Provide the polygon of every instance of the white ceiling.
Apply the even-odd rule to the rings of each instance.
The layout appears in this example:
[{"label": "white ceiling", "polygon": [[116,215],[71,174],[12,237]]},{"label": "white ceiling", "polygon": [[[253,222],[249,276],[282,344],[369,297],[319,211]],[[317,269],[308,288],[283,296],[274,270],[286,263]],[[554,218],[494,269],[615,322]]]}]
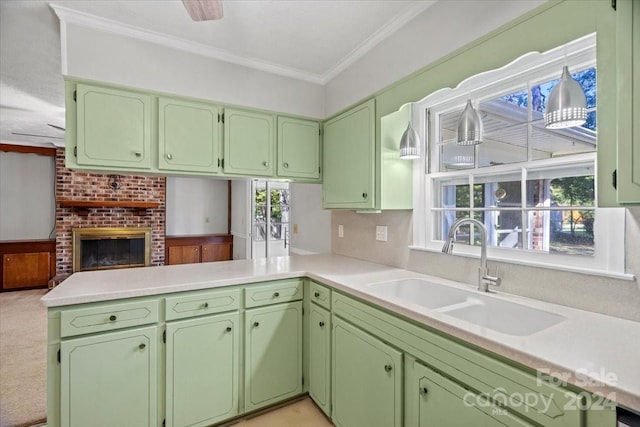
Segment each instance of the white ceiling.
[{"label": "white ceiling", "polygon": [[[53,3],[111,26],[115,25],[124,30],[142,31],[174,42],[191,44],[212,52],[225,60],[322,84],[334,76],[405,23],[433,4],[434,0],[223,0],[224,18],[218,21],[195,22],[190,19],[180,0],[73,0],[63,0]],[[60,35],[59,20],[46,0],[0,0],[0,141],[4,143],[35,144],[62,143],[64,132],[48,127],[47,123],[64,126],[64,85],[61,72]],[[13,132],[46,135],[61,139],[18,136]]]}]

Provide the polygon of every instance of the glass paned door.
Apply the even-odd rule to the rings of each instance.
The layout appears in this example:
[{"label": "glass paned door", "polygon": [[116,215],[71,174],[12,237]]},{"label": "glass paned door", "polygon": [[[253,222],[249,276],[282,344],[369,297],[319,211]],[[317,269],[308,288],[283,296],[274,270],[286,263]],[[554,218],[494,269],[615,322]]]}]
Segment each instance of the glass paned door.
[{"label": "glass paned door", "polygon": [[258,258],[289,255],[290,247],[289,225],[290,211],[290,199],[289,182],[276,182],[257,180],[252,182],[252,228],[251,232],[252,242],[252,258]]}]

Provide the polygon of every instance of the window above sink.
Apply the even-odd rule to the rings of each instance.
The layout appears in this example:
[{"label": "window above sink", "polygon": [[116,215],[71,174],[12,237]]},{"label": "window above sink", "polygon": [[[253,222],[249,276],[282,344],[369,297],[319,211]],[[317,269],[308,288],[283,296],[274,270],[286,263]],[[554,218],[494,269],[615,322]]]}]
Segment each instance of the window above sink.
[{"label": "window above sink", "polygon": [[[422,156],[425,175],[416,175],[415,187],[420,189],[414,203],[414,248],[439,251],[452,224],[460,218],[471,217],[481,221],[487,229],[490,259],[576,271],[624,277],[624,209],[598,209],[595,185],[597,133],[597,80],[596,35],[592,34],[543,53],[529,53],[502,67],[468,78],[453,89],[441,89],[413,105],[414,126],[427,144]],[[557,85],[564,64],[568,66],[574,80],[578,81],[587,98],[587,122],[580,126],[561,129],[546,129],[543,116],[552,90]],[[468,99],[472,100],[484,125],[483,142],[477,145],[457,145],[457,123]],[[479,252],[479,232],[468,225],[456,232],[456,254],[476,256]]]}]

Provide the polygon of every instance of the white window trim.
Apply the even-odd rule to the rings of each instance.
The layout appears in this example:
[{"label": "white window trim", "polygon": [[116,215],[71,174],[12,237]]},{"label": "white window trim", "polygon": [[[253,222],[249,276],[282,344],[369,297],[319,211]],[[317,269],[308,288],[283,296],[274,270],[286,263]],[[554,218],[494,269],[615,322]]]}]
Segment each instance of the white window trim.
[{"label": "white window trim", "polygon": [[[558,78],[563,63],[576,70],[595,61],[595,33],[560,47],[544,53],[528,53],[501,68],[473,76],[460,83],[455,89],[446,88],[435,92],[413,105],[413,121],[422,141],[427,141],[429,121],[428,110],[436,107],[440,111],[457,107],[462,107],[468,95],[469,88],[473,88],[474,101],[497,93],[496,85],[501,85],[506,89],[518,82],[522,88],[522,82],[535,76],[535,80]],[[554,254],[518,249],[487,247],[487,255],[490,260],[561,270],[634,281],[634,276],[625,273],[625,212],[623,208],[596,208],[597,220],[594,227],[595,255],[591,257]],[[445,241],[432,239],[433,210],[432,180],[443,176],[452,177],[457,173],[428,173],[428,144],[421,144],[421,159],[414,161],[414,221],[412,250],[440,252]],[[567,157],[518,164],[494,166],[466,171],[466,177],[471,173],[476,175],[497,174],[521,167],[530,168],[540,166],[566,165]],[[479,258],[480,247],[459,244],[454,247],[454,255]],[[596,169],[595,153],[571,155],[572,162],[594,162]],[[546,67],[558,68],[552,75],[536,74],[535,68]],[[617,242],[610,236],[623,236],[622,242]],[[459,176],[465,176],[465,171],[461,171]]]}]

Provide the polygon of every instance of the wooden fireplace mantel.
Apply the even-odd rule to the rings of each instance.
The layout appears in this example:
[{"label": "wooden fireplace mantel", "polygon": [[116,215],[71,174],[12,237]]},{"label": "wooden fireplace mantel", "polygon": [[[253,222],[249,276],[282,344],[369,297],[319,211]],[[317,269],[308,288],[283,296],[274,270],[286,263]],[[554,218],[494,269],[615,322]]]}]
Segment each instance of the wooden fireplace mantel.
[{"label": "wooden fireplace mantel", "polygon": [[88,201],[78,200],[61,200],[57,203],[62,207],[67,207],[74,208],[79,216],[87,216],[90,208],[131,208],[136,210],[136,214],[141,216],[147,214],[146,209],[154,209],[159,207],[159,203],[155,202],[118,201],[100,200],[92,200]]}]

